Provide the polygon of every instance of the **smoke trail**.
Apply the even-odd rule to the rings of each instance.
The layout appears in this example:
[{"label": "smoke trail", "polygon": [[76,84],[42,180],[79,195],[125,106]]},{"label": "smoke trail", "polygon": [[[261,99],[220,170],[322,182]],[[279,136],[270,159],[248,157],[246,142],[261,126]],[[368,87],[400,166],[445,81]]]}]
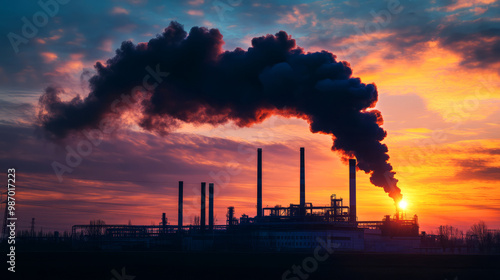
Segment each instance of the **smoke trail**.
[{"label": "smoke trail", "polygon": [[[223,37],[217,29],[193,27],[188,34],[178,22],[172,22],[162,33],[148,42],[135,45],[128,41],[122,43],[115,56],[107,61],[105,66],[98,62],[95,66],[97,74],[89,80],[91,92],[85,99],[76,98],[68,102],[60,101],[58,90],[52,87],[48,88],[40,99],[39,121],[49,136],[58,139],[63,139],[72,133],[98,127],[100,121],[107,117],[119,121],[119,114],[112,110],[112,103],[124,94],[141,106],[142,115],[136,122],[143,129],[165,135],[183,123],[220,125],[231,121],[241,127],[247,127],[263,121],[274,114],[305,119],[310,125],[311,132],[332,135],[333,142],[332,150],[340,152],[343,158],[357,157],[359,169],[371,174],[371,183],[382,188],[397,202],[402,196],[390,164],[387,145],[380,143],[386,136],[386,131],[380,127],[383,121],[380,111],[372,109],[379,98],[375,84],[363,84],[360,79],[351,77],[352,71],[348,62],[336,60],[336,56],[327,51],[305,53],[286,32],[281,31],[274,35],[268,35],[252,39],[252,46],[246,51],[240,48],[230,51],[222,51]],[[143,84],[145,68],[151,65],[160,67],[152,70],[162,73],[169,73],[157,87],[151,88],[143,99],[139,100],[132,89]]]}]

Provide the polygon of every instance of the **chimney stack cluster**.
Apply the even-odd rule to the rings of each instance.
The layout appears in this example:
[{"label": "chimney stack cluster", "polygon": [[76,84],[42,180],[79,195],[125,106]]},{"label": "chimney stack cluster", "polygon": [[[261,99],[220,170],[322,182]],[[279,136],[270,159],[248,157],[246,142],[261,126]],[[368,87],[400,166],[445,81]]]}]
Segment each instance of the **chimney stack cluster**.
[{"label": "chimney stack cluster", "polygon": [[[349,159],[349,218],[350,222],[356,222],[357,217],[356,208],[356,159]],[[263,218],[262,195],[262,149],[258,147],[257,152],[257,213],[256,218]],[[305,151],[304,147],[300,147],[300,202],[299,207],[301,216],[306,216],[305,188]],[[201,182],[201,197],[200,230],[205,232],[206,222],[206,182]],[[209,183],[209,207],[208,228],[211,232],[214,227],[214,183]],[[182,231],[183,223],[183,181],[179,181],[178,210],[178,228],[179,232]]]},{"label": "chimney stack cluster", "polygon": [[[349,191],[350,205],[349,220],[352,222],[356,222],[356,159],[349,159]],[[300,151],[300,202],[299,207],[300,211],[300,215],[305,216],[306,212],[305,187],[305,148],[301,146]],[[262,149],[258,147],[257,152],[257,213],[256,217],[260,219],[263,215],[262,204]]]}]

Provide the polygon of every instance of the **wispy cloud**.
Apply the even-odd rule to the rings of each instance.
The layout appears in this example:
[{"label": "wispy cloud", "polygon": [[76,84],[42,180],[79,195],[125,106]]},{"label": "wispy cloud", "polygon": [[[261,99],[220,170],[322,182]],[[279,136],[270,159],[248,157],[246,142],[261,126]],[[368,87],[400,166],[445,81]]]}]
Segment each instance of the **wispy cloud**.
[{"label": "wispy cloud", "polygon": [[55,61],[58,57],[56,53],[47,52],[43,52],[39,54],[43,57],[44,62],[49,63]]},{"label": "wispy cloud", "polygon": [[195,16],[203,16],[204,14],[205,13],[201,10],[188,10],[187,13],[188,15]]},{"label": "wispy cloud", "polygon": [[122,7],[114,7],[111,12],[111,13],[116,15],[121,14],[128,15],[129,13],[129,11]]},{"label": "wispy cloud", "polygon": [[187,4],[194,6],[198,6],[204,4],[205,1],[203,0],[192,0],[187,2],[189,3]]}]

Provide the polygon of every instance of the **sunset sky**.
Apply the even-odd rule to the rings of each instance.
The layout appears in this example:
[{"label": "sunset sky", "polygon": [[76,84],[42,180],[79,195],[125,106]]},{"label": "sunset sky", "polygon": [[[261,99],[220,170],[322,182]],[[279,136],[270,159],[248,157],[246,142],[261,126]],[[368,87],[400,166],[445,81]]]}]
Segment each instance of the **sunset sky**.
[{"label": "sunset sky", "polygon": [[[234,206],[237,214],[256,215],[256,149],[263,148],[263,206],[286,205],[299,202],[299,147],[306,147],[306,201],[318,205],[327,205],[331,194],[340,195],[348,205],[348,167],[338,154],[331,151],[332,139],[330,135],[311,133],[308,123],[302,119],[274,116],[257,125],[241,128],[233,123],[218,126],[185,124],[164,136],[143,129],[136,124],[134,111],[123,117],[123,125],[91,150],[73,170],[58,179],[53,169],[53,162],[66,163],[67,145],[76,151],[80,139],[75,137],[58,143],[45,138],[37,120],[39,99],[46,87],[56,85],[64,89],[63,99],[67,101],[78,95],[85,97],[89,92],[89,78],[96,74],[94,64],[111,59],[123,41],[148,42],[173,21],[180,22],[188,32],[193,26],[217,28],[224,37],[223,50],[248,49],[253,38],[285,30],[305,52],[329,51],[350,64],[354,76],[367,84],[376,83],[379,99],[375,108],[381,111],[387,136],[383,141],[388,147],[390,158],[404,198],[408,203],[407,216],[418,215],[421,230],[436,232],[439,225],[453,225],[465,231],[473,224],[483,219],[490,228],[500,228],[500,1],[483,0],[383,1],[269,1],[225,0],[157,1],[148,0],[61,1],[41,25],[27,32],[25,22],[43,21],[44,8],[35,1],[13,1],[1,9],[0,72],[0,165],[5,183],[7,168],[17,168],[16,196],[18,223],[21,229],[29,229],[32,217],[36,219],[36,229],[68,231],[75,224],[86,224],[93,219],[102,219],[108,224],[158,224],[164,211],[172,225],[177,223],[177,181],[184,181],[185,223],[191,223],[199,211],[200,182],[214,182],[216,224],[225,224],[226,207]],[[380,220],[385,215],[394,213],[394,202],[382,189],[371,184],[368,174],[358,171],[358,220]]]}]

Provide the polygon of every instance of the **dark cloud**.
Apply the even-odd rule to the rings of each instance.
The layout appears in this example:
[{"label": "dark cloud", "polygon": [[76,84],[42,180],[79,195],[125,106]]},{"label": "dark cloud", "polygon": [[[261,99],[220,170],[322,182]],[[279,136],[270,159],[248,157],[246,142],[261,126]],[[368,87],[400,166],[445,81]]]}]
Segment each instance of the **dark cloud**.
[{"label": "dark cloud", "polygon": [[[472,68],[487,68],[492,67],[499,71],[497,64],[500,60],[500,23],[496,18],[500,10],[499,2],[488,5],[477,4],[454,9],[458,1],[400,1],[401,13],[388,13],[387,2],[377,1],[349,1],[349,3],[324,4],[312,3],[308,9],[316,13],[318,21],[318,26],[305,26],[297,29],[301,34],[305,33],[306,39],[302,42],[305,47],[312,46],[327,46],[332,50],[340,54],[349,50],[345,55],[354,60],[364,56],[374,50],[378,50],[380,44],[388,44],[392,47],[385,51],[384,58],[397,60],[403,57],[407,59],[421,59],[420,53],[426,50],[430,41],[438,42],[439,46],[454,52],[460,56],[462,66]],[[331,18],[336,19],[344,19],[337,24],[327,24]],[[391,35],[379,37],[370,36],[385,33]],[[473,9],[477,7],[484,9],[484,14]],[[357,36],[353,43],[353,35]]]},{"label": "dark cloud", "polygon": [[456,160],[456,164],[462,169],[455,174],[455,178],[461,180],[466,180],[489,181],[496,181],[500,180],[500,167],[498,166],[491,165],[492,163],[491,159],[487,158],[483,159],[474,159],[460,160]]},{"label": "dark cloud", "polygon": [[482,68],[492,66],[500,62],[500,22],[488,19],[479,19],[475,21],[458,22],[451,24],[442,29],[439,35],[441,45],[462,55],[462,65],[470,67],[480,67]]},{"label": "dark cloud", "polygon": [[498,148],[486,148],[482,149],[476,149],[472,152],[479,153],[490,155],[500,155],[500,149]]},{"label": "dark cloud", "polygon": [[[498,5],[488,6],[481,6],[488,10],[483,14],[475,14],[474,5],[463,10],[445,12],[446,8],[454,5],[456,1],[449,1],[445,3],[428,5],[418,2],[419,5],[407,4],[400,18],[388,27],[388,31],[394,32],[394,35],[384,39],[393,46],[392,51],[401,54],[418,53],[426,48],[426,42],[437,41],[441,47],[454,52],[460,56],[462,66],[472,68],[493,68],[500,71],[497,64],[500,60],[500,23],[494,18],[500,10]],[[391,56],[390,52],[387,57]]]}]

